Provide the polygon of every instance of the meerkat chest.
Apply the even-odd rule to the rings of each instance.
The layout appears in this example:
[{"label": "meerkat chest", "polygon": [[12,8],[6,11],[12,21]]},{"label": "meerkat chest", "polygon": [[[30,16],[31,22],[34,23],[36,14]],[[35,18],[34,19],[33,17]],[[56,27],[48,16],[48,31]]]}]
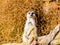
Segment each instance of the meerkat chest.
[{"label": "meerkat chest", "polygon": [[31,27],[32,28],[33,25],[35,25],[35,20],[33,19],[29,19],[26,21],[26,25],[25,26],[27,29],[28,31]]},{"label": "meerkat chest", "polygon": [[35,27],[35,20],[31,18],[32,19],[27,19],[25,26],[25,33],[27,33],[33,26],[34,25]]},{"label": "meerkat chest", "polygon": [[32,18],[27,20],[27,25],[30,26],[35,25],[35,20]]}]

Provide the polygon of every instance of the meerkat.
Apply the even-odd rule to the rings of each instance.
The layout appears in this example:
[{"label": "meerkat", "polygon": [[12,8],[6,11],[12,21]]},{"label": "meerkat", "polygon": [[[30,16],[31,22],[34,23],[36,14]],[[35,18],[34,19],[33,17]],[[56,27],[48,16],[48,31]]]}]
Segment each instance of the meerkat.
[{"label": "meerkat", "polygon": [[[26,15],[27,18],[24,29],[24,32],[22,38],[23,42],[28,42],[28,45],[34,45],[38,42],[37,41],[37,29],[36,25],[37,23],[37,18],[35,13],[33,12],[35,11],[30,11],[28,12],[27,13],[27,17]],[[32,44],[32,42],[33,42],[33,43]],[[35,43],[35,44],[34,44],[34,43]]]}]

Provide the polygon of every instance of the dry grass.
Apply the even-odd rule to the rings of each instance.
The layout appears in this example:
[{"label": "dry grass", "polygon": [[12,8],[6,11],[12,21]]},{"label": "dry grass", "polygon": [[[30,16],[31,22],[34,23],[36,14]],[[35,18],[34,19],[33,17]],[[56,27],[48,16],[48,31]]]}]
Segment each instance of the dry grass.
[{"label": "dry grass", "polygon": [[53,29],[56,25],[60,23],[60,14],[59,16],[60,12],[60,9],[59,4],[60,6],[59,2],[55,1],[50,1],[50,2],[46,0],[47,1],[37,0],[0,0],[0,44],[10,42],[22,42],[21,35],[22,37],[25,22],[26,18],[26,15],[27,11],[32,10],[34,10],[36,12],[39,17],[38,18],[38,27],[37,25],[38,29],[37,32],[38,30],[38,36],[45,35],[49,33],[49,31]]}]

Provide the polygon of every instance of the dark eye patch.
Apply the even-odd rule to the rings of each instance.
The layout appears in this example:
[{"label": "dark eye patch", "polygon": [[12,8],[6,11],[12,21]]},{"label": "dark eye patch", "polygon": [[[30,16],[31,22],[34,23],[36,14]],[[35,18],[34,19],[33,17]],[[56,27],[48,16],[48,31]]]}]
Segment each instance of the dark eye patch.
[{"label": "dark eye patch", "polygon": [[33,12],[32,15],[34,14]]},{"label": "dark eye patch", "polygon": [[30,12],[29,13],[30,15]]}]

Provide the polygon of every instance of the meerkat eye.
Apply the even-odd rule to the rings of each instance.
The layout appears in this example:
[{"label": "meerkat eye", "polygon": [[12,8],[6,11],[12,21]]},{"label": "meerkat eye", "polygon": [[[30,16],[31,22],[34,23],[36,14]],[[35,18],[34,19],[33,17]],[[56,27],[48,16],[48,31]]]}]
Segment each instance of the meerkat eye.
[{"label": "meerkat eye", "polygon": [[30,14],[29,12],[28,14]]}]

